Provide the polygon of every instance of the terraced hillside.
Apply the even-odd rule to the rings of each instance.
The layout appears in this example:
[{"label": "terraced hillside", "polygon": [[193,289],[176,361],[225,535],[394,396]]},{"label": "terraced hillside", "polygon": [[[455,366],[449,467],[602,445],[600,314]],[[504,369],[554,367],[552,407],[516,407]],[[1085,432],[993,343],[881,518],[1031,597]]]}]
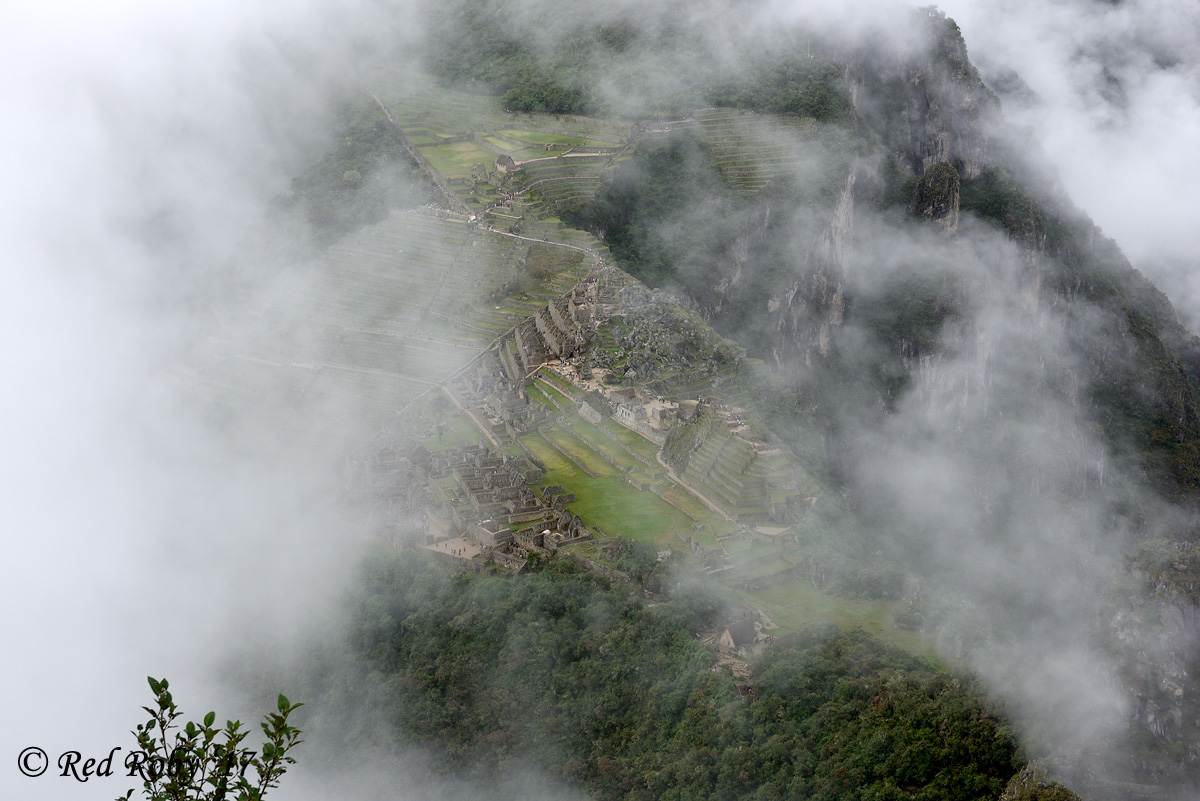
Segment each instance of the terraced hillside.
[{"label": "terraced hillside", "polygon": [[569,153],[557,156],[536,158],[523,163],[517,186],[543,204],[546,208],[555,210],[563,208],[567,204],[576,203],[593,198],[600,186],[600,175],[602,170],[611,159],[610,155]]},{"label": "terraced hillside", "polygon": [[368,435],[419,394],[461,368],[500,335],[544,305],[546,297],[561,295],[580,279],[590,264],[579,250],[539,243],[538,276],[528,272],[531,241],[483,229],[447,215],[424,211],[393,213],[388,219],[342,239],[307,268],[308,280],[300,281],[267,307],[254,310],[266,333],[232,350],[209,372],[212,383],[261,409],[263,414],[280,420],[297,419],[296,410],[311,409],[338,421],[338,429]]},{"label": "terraced hillside", "polygon": [[787,459],[777,450],[761,450],[719,426],[690,458],[684,475],[707,495],[716,500],[736,519],[742,522],[758,522],[768,520],[772,506],[785,506],[789,498],[795,495],[797,483]]},{"label": "terraced hillside", "polygon": [[[600,171],[626,146],[630,133],[630,124],[620,120],[558,115],[505,112],[495,98],[464,93],[436,86],[428,77],[409,71],[385,71],[371,80],[373,89],[421,157],[448,182],[455,193],[476,213],[495,213],[497,222],[507,228],[521,218],[538,220],[555,215],[562,204],[592,197],[598,187]],[[501,156],[510,157],[519,169],[510,174],[497,170],[496,161]]]},{"label": "terraced hillside", "polygon": [[797,144],[812,136],[817,124],[811,119],[781,115],[761,114],[735,109],[712,108],[698,111],[694,115],[703,138],[709,146],[718,169],[731,186],[749,192],[756,192],[778,177],[795,174],[802,161],[802,153]]},{"label": "terraced hillside", "polygon": [[[361,446],[405,409],[406,432],[432,451],[473,443],[532,458],[544,469],[544,485],[560,485],[577,498],[570,509],[598,537],[566,547],[593,561],[606,562],[606,540],[626,536],[673,552],[781,619],[809,620],[809,587],[830,585],[844,545],[827,543],[825,522],[832,507],[799,462],[741,424],[754,415],[761,363],[716,334],[700,316],[616,270],[604,269],[577,294],[587,311],[564,323],[566,295],[592,268],[612,263],[608,250],[589,233],[563,226],[557,211],[595,195],[604,170],[623,156],[633,131],[624,121],[507,113],[491,98],[453,92],[416,73],[393,71],[375,77],[370,88],[420,160],[461,215],[428,208],[400,211],[346,236],[297,273],[289,292],[250,301],[248,312],[263,335],[225,345],[204,371],[206,391],[250,428],[308,427],[284,432],[305,443],[321,439],[335,453]],[[811,122],[709,108],[678,124],[700,131],[729,184],[750,193],[795,170]],[[708,397],[722,418],[695,448],[685,469],[666,467],[659,447],[675,419],[647,428],[649,406]],[[483,352],[506,385],[485,390],[471,362]],[[581,413],[581,402],[596,399],[596,382],[607,373],[606,388],[622,392],[597,412]],[[863,607],[876,633],[892,634],[885,604]],[[613,416],[627,403],[647,406],[636,421]],[[514,396],[526,399],[532,411],[512,408]],[[835,613],[858,606],[846,601]]]}]

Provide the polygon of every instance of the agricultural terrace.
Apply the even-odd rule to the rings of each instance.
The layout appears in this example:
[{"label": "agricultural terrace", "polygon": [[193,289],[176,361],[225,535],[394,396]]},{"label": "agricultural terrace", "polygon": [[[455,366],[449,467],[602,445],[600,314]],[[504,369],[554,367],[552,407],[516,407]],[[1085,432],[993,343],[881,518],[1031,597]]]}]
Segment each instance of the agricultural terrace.
[{"label": "agricultural terrace", "polygon": [[831,623],[846,631],[860,628],[881,639],[936,662],[940,659],[931,635],[897,628],[892,615],[904,606],[903,602],[858,600],[830,595],[816,589],[803,580],[794,580],[751,592],[734,591],[734,597],[762,611],[783,631],[795,631],[810,623]]},{"label": "agricultural terrace", "polygon": [[[628,142],[631,126],[625,121],[561,115],[505,112],[495,97],[468,94],[437,86],[429,77],[413,72],[389,69],[372,78],[372,88],[389,109],[400,128],[427,163],[447,180],[452,188],[475,213],[496,212],[496,222],[507,229],[523,218],[540,219],[556,212],[560,205],[594,197],[601,171]],[[510,177],[497,171],[496,159],[505,154],[523,167]],[[520,230],[524,235],[544,237],[545,231]]]},{"label": "agricultural terrace", "polygon": [[[494,138],[504,145],[504,152],[522,147],[535,148],[540,152],[548,145],[561,147],[613,148],[621,147],[628,139],[629,123],[619,120],[563,115],[506,112],[495,97],[471,94],[437,86],[432,79],[410,71],[389,70],[373,77],[369,82],[373,90],[390,109],[398,123],[414,144],[437,144],[460,138],[471,138],[478,132],[481,139]],[[424,141],[413,137],[428,137]]]},{"label": "agricultural terrace", "polygon": [[[590,263],[580,251],[504,235],[422,210],[417,212],[393,212],[389,218],[343,238],[309,266],[306,276],[289,294],[256,311],[267,333],[214,369],[211,380],[239,399],[283,420],[306,410],[360,436],[371,433],[422,392],[464,366],[497,337],[543,306],[546,298],[564,294],[584,275]],[[537,247],[536,276],[529,268],[530,247]]]},{"label": "agricultural terrace", "polygon": [[699,129],[709,147],[719,171],[732,187],[749,192],[757,192],[777,177],[794,175],[805,160],[801,143],[812,139],[817,127],[816,122],[810,119],[783,115],[762,114],[736,109],[714,109],[699,110],[695,115]]}]

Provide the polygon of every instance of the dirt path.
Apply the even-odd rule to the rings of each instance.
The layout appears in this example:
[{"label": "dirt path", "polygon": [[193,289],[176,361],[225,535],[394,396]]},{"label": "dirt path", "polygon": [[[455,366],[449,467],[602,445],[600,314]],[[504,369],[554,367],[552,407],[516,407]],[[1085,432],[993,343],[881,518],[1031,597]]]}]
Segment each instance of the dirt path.
[{"label": "dirt path", "polygon": [[666,463],[660,452],[656,454],[656,459],[667,471],[669,477],[678,485],[683,489],[704,503],[708,508],[724,517],[728,521],[736,524],[737,521],[726,512],[717,504],[705,495],[697,490],[677,476],[671,466]]}]

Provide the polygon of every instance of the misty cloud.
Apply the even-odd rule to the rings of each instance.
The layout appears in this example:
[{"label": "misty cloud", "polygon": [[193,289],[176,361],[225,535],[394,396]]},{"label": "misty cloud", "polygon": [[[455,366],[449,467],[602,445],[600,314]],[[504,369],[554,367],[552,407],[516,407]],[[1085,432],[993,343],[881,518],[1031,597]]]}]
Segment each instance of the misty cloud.
[{"label": "misty cloud", "polygon": [[[149,673],[171,676],[185,710],[201,714],[225,696],[211,675],[228,650],[273,630],[285,638],[322,614],[359,553],[354,517],[334,502],[333,448],[312,452],[243,418],[216,426],[174,369],[211,347],[213,306],[235,305],[221,285],[247,229],[330,135],[333,98],[358,80],[361,58],[404,55],[423,33],[403,12],[357,3],[122,5],[73,25],[62,12],[13,14],[0,29],[0,72],[8,104],[0,154],[0,238],[5,250],[0,315],[6,390],[0,398],[5,488],[0,520],[6,535],[4,755],[30,744],[101,752],[128,741]],[[966,221],[954,243],[862,215],[856,223],[859,253],[848,275],[863,294],[898,276],[928,276],[953,263],[966,315],[943,328],[936,356],[916,359],[913,384],[885,423],[861,431],[853,477],[896,521],[889,547],[929,569],[938,593],[971,600],[962,622],[949,613],[940,630],[946,652],[966,657],[1040,724],[1056,714],[1068,730],[1110,733],[1128,709],[1112,688],[1113,669],[1091,636],[1089,614],[1120,569],[1127,524],[1105,489],[1141,492],[1119,474],[1129,454],[1108,452],[1079,411],[1082,369],[1072,355],[1081,340],[1114,324],[1103,310],[1039,305],[1025,261],[1007,241]],[[1191,195],[1200,180],[1199,16],[1191,4],[1140,0],[1118,4],[1020,1],[995,8],[967,2],[942,4],[962,27],[972,54],[997,77],[1011,66],[1027,90],[1003,92],[1007,115],[1034,130],[1068,191],[1198,321],[1200,288],[1191,271],[1200,248]],[[619,22],[637,8],[640,55],[598,86],[610,102],[636,111],[687,89],[688,70],[740,70],[753,38],[783,19],[874,36],[912,17],[891,4],[772,4],[737,37],[727,37],[713,8],[683,4],[655,13],[635,4],[597,7],[595,22]],[[96,788],[45,780],[19,785],[25,798],[91,798]],[[286,301],[311,274],[293,272],[280,284],[242,262],[261,295]],[[677,36],[700,31],[693,61],[671,61],[654,51],[655,36]],[[851,327],[839,342],[852,360],[873,361],[884,346]],[[225,328],[223,337],[281,336],[301,353],[317,346],[303,331]],[[683,229],[729,213],[728,205],[698,205]],[[318,403],[293,424],[317,429],[335,415]],[[542,23],[551,6],[531,2],[517,19]],[[366,798],[389,793],[390,774],[369,782]],[[1160,520],[1173,514],[1158,498],[1140,497]],[[1030,386],[1047,390],[1045,403],[1027,404]],[[973,628],[979,621],[1000,645],[987,645]],[[559,29],[548,24],[542,46],[553,49]],[[794,219],[807,233],[814,223],[800,212]]]},{"label": "misty cloud", "polygon": [[[353,520],[331,503],[336,477],[325,454],[302,451],[260,431],[257,439],[228,437],[200,415],[177,371],[211,329],[210,304],[222,302],[219,278],[247,229],[326,138],[334,93],[354,81],[358,46],[382,34],[368,5],[247,6],[235,3],[175,3],[166,8],[130,3],[79,15],[60,6],[4,12],[0,40],[5,117],[0,163],[6,189],[0,202],[0,237],[5,251],[0,319],[5,343],[3,400],[5,577],[4,754],[37,744],[53,754],[74,748],[104,756],[113,746],[131,747],[130,733],[148,696],[145,674],[169,675],[185,713],[239,715],[211,676],[215,659],[266,630],[292,630],[324,607],[358,550]],[[60,779],[27,780],[9,769],[2,782],[25,798],[80,798],[128,790],[115,778],[101,788]]]},{"label": "misty cloud", "polygon": [[1200,136],[1200,12],[1193,3],[1165,0],[1134,0],[1118,3],[1078,0],[994,4],[949,0],[939,5],[961,25],[973,57],[995,89],[1002,89],[1005,82],[991,80],[1013,69],[1030,91],[1005,94],[1005,115],[1016,124],[1030,126],[1056,168],[1066,189],[1145,272],[1172,296],[1194,328],[1196,321],[1195,255],[1200,249],[1200,234],[1196,230],[1192,189],[1200,180],[1200,156],[1193,145]]},{"label": "misty cloud", "polygon": [[[860,293],[869,293],[871,280],[932,273],[951,281],[958,308],[942,327],[936,347],[910,356],[911,384],[879,426],[862,425],[865,414],[845,422],[858,457],[854,469],[860,503],[874,521],[884,547],[928,579],[926,612],[934,619],[944,652],[967,660],[1015,702],[1024,723],[1042,735],[1054,728],[1060,749],[1066,741],[1096,747],[1119,732],[1129,708],[1115,681],[1117,669],[1104,651],[1093,617],[1109,587],[1120,577],[1129,532],[1120,509],[1132,491],[1113,463],[1120,463],[1086,420],[1089,368],[1077,357],[1079,342],[1110,338],[1111,313],[1081,302],[1065,306],[1037,293],[1036,270],[997,232],[967,220],[951,242],[931,226],[925,232],[892,231],[866,220],[857,229],[861,250],[851,269]],[[845,339],[850,346],[867,338],[852,332]]]}]

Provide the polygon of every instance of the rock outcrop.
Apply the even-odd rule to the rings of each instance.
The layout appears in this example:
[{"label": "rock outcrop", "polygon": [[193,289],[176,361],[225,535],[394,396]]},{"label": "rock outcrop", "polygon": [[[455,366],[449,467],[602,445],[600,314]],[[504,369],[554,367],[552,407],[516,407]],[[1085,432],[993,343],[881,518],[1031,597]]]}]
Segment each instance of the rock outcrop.
[{"label": "rock outcrop", "polygon": [[1038,765],[1031,765],[1024,768],[1011,779],[998,801],[1081,801],[1079,796],[1062,785],[1052,780],[1044,768]]},{"label": "rock outcrop", "polygon": [[924,176],[917,182],[909,209],[910,214],[938,223],[953,232],[957,227],[960,207],[960,179],[957,170],[948,162],[938,162],[927,169]]},{"label": "rock outcrop", "polygon": [[999,109],[999,101],[983,82],[968,57],[966,44],[956,24],[934,9],[921,10],[928,45],[899,55],[889,47],[865,48],[848,64],[847,79],[857,121],[878,136],[888,150],[905,159],[913,174],[922,175],[935,163],[950,162],[963,177],[974,177],[992,158],[992,144],[987,125]]}]

